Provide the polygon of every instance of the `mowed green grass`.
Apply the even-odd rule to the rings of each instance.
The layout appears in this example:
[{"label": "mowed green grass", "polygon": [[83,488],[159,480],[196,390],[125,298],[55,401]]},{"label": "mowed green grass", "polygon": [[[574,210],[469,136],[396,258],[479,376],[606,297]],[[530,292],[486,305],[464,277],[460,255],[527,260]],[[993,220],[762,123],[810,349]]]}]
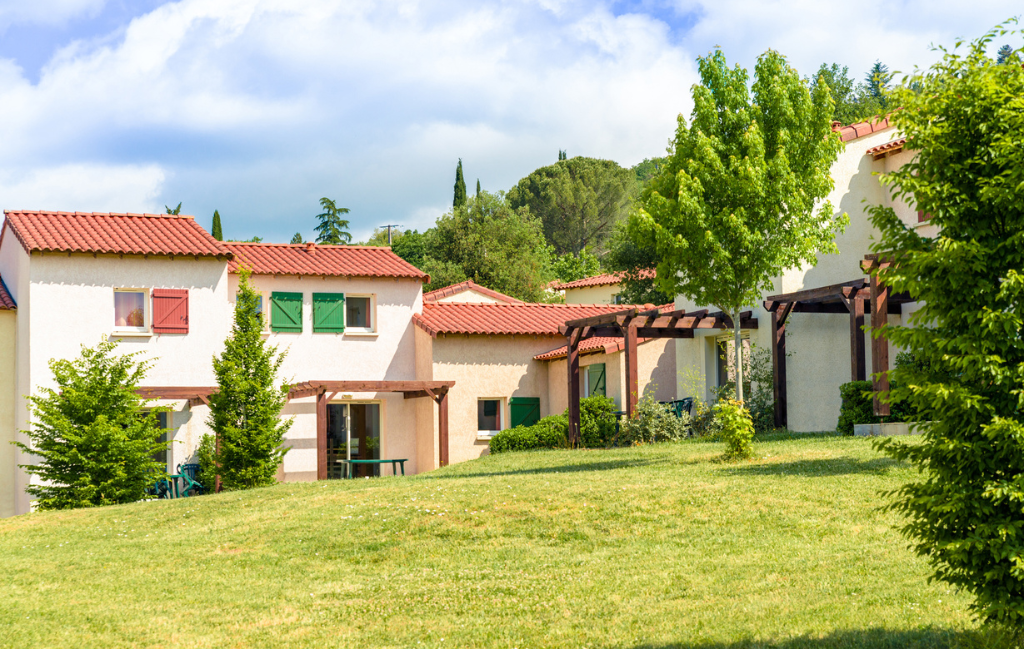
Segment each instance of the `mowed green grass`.
[{"label": "mowed green grass", "polygon": [[414,477],[290,484],[260,490],[81,511],[38,513],[0,521],[0,571],[5,586],[0,606],[0,645],[17,647],[718,647],[922,647],[993,646],[993,635],[979,630],[967,610],[968,600],[942,584],[928,584],[929,569],[896,531],[900,517],[880,510],[882,495],[914,477],[914,470],[879,456],[865,439],[822,437],[760,441],[753,462],[719,463],[720,444],[691,442],[606,451],[553,451],[489,457]]}]

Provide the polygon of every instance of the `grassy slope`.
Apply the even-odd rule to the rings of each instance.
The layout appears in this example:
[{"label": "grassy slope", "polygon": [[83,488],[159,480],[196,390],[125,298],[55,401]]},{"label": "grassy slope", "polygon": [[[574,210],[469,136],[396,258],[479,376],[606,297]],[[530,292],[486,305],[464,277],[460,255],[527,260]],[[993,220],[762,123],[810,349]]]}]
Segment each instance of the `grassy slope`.
[{"label": "grassy slope", "polygon": [[911,470],[879,457],[863,439],[817,438],[760,442],[757,461],[735,465],[717,463],[718,444],[690,443],[609,451],[531,453],[486,458],[417,477],[283,485],[253,492],[62,513],[35,514],[0,521],[0,571],[8,585],[0,607],[0,642],[16,646],[400,646],[577,647],[927,647],[977,643],[964,598],[926,580],[929,571],[894,530],[898,518],[878,511],[879,491],[893,489],[912,476]]}]

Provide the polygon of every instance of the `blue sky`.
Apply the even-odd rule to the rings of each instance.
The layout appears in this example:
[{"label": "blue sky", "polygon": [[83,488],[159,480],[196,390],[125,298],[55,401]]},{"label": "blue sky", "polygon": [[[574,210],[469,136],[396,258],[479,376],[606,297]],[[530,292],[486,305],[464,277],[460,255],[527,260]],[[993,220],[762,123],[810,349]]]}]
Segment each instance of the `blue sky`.
[{"label": "blue sky", "polygon": [[867,0],[857,3],[754,0],[455,2],[290,0],[0,0],[0,207],[92,211],[157,211],[179,202],[207,228],[214,208],[222,213],[227,237],[286,241],[297,231],[310,238],[321,195],[350,208],[354,237],[364,240],[378,224],[393,223],[424,229],[450,206],[455,165],[461,156],[471,188],[478,177],[486,190],[505,190],[538,166],[555,161],[559,149],[629,164],[663,153],[679,113],[689,113],[696,57],[720,45],[728,58],[749,68],[768,47],[780,50],[805,75],[824,62],[840,62],[859,79],[877,58],[902,71],[934,61],[930,44],[951,44],[958,35],[971,38],[1020,11],[1018,2],[891,1]]}]

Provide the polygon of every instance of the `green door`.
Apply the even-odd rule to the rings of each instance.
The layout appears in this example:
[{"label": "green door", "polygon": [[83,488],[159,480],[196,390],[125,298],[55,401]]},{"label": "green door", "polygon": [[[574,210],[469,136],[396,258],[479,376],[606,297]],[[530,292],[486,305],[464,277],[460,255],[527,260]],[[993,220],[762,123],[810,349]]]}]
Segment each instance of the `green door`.
[{"label": "green door", "polygon": [[522,426],[530,426],[538,422],[540,418],[540,402],[539,398],[527,397],[513,397],[510,401],[510,411],[511,427]]}]

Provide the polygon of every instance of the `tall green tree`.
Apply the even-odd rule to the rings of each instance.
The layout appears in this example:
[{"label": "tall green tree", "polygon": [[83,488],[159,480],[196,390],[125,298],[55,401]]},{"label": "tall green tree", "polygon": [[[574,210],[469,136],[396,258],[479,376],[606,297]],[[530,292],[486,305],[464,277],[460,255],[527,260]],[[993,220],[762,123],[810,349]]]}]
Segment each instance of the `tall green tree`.
[{"label": "tall green tree", "polygon": [[832,119],[845,125],[854,123],[866,117],[870,112],[870,108],[866,109],[858,99],[854,81],[849,75],[848,66],[841,66],[837,63],[828,64],[822,63],[813,78],[808,79],[809,85],[825,84],[829,88],[834,104]]},{"label": "tall green tree", "polygon": [[425,246],[427,253],[420,267],[431,276],[430,290],[469,279],[487,287],[527,301],[540,301],[544,296],[544,287],[553,277],[551,270],[551,251],[545,242],[541,222],[531,215],[527,208],[511,209],[502,193],[494,194],[484,191],[478,196],[470,198],[465,205],[442,216],[430,232]]},{"label": "tall green tree", "polygon": [[213,214],[212,227],[212,231],[211,233],[214,238],[219,241],[223,241],[223,234],[222,229],[221,218],[217,209]]},{"label": "tall green tree", "polygon": [[481,192],[481,186],[480,181],[481,180],[477,179],[476,184],[476,195],[479,196]]},{"label": "tall green tree", "polygon": [[665,157],[656,157],[652,158],[646,158],[632,168],[638,183],[641,187],[659,174],[666,161]]},{"label": "tall green tree", "polygon": [[619,274],[620,278],[619,298],[622,303],[631,304],[648,304],[662,305],[671,302],[674,296],[663,293],[658,287],[655,276],[651,272],[661,261],[656,247],[651,240],[643,245],[638,245],[628,233],[628,222],[619,222],[608,244],[608,251],[603,261],[606,269]]},{"label": "tall green tree", "polygon": [[1004,44],[997,52],[996,62],[1001,65],[1015,64],[1020,65],[1021,63],[1021,58],[1019,52],[1015,50],[1008,44]]},{"label": "tall green tree", "polygon": [[554,259],[552,266],[552,270],[556,278],[562,282],[570,282],[596,275],[600,273],[600,262],[596,256],[585,250],[578,256],[570,254],[561,255]]},{"label": "tall green tree", "polygon": [[174,215],[180,215],[182,207],[182,203],[180,202],[175,208],[171,208],[165,205],[165,209],[167,214]]},{"label": "tall green tree", "polygon": [[509,205],[514,209],[526,207],[541,220],[547,240],[559,254],[579,255],[582,250],[589,249],[598,254],[604,253],[604,245],[617,221],[626,217],[637,187],[635,172],[621,167],[616,162],[576,156],[536,170],[522,180],[508,192]]},{"label": "tall green tree", "polygon": [[395,254],[418,268],[422,268],[426,254],[426,242],[429,237],[426,232],[422,234],[415,230],[406,230],[393,239],[392,250]]},{"label": "tall green tree", "polygon": [[934,238],[923,236],[887,206],[872,207],[872,221],[881,233],[875,252],[894,264],[878,275],[893,291],[908,291],[921,306],[907,326],[887,325],[884,335],[918,361],[890,371],[893,390],[883,397],[897,404],[908,403],[923,423],[920,440],[910,444],[892,439],[878,444],[884,452],[919,469],[918,477],[894,493],[893,507],[907,518],[902,531],[934,568],[936,578],[974,595],[973,609],[981,618],[1020,627],[1024,620],[1024,419],[1024,204],[1024,150],[1020,145],[1024,116],[1019,99],[1024,93],[1024,72],[1019,65],[999,65],[986,54],[992,42],[1010,32],[1001,26],[972,42],[942,51],[941,61],[903,81],[893,95],[902,108],[890,117],[916,155],[911,161],[883,178],[896,198],[932,215],[930,223],[940,229]]},{"label": "tall green tree", "polygon": [[224,489],[245,489],[275,484],[278,467],[287,451],[282,445],[285,433],[290,429],[293,419],[282,420],[279,415],[286,402],[289,386],[276,384],[279,370],[285,356],[263,338],[262,312],[259,307],[259,295],[249,283],[249,272],[240,271],[233,326],[220,357],[213,357],[213,367],[219,389],[210,396],[210,415],[208,423],[217,436],[218,443],[215,456]]},{"label": "tall green tree", "polygon": [[150,368],[150,362],[136,360],[139,352],[115,356],[117,343],[105,339],[94,348],[82,347],[80,358],[72,360],[54,359],[49,363],[57,388],[43,388],[29,398],[33,417],[32,427],[25,432],[31,444],[15,443],[21,450],[39,458],[39,463],[21,466],[42,481],[28,486],[25,491],[36,498],[39,509],[63,509],[128,503],[142,500],[156,480],[166,476],[166,468],[153,458],[156,453],[166,450],[170,443],[160,440],[163,432],[158,423],[157,412],[167,412],[166,408],[147,409],[135,391]]},{"label": "tall green tree", "polygon": [[558,154],[558,161],[562,161],[567,159],[567,154],[565,150],[563,150],[559,149]]},{"label": "tall green tree", "polygon": [[319,222],[315,229],[317,233],[316,243],[332,245],[344,245],[351,242],[352,237],[349,231],[350,221],[340,218],[351,211],[347,208],[338,207],[334,200],[324,197],[320,199],[320,204],[323,211],[316,217]]},{"label": "tall green tree", "polygon": [[291,244],[300,244],[304,243],[303,237],[300,232],[296,232],[293,236],[290,241]]},{"label": "tall green tree", "polygon": [[672,151],[663,172],[647,186],[629,225],[630,236],[639,248],[654,247],[659,261],[657,272],[658,288],[667,295],[682,294],[700,304],[717,307],[732,317],[736,346],[736,395],[743,400],[743,386],[739,313],[747,306],[756,304],[784,270],[817,261],[817,254],[838,251],[833,237],[848,222],[845,214],[837,217],[825,198],[834,185],[829,171],[842,145],[831,126],[833,103],[827,86],[817,85],[810,89],[781,54],[770,50],[758,58],[750,88],[747,71],[739,66],[728,68],[724,54],[718,49],[698,60],[701,83],[693,86],[694,107],[689,125],[680,115]]},{"label": "tall green tree", "polygon": [[866,96],[878,104],[883,110],[889,108],[889,100],[888,96],[890,89],[890,83],[893,77],[887,66],[879,61],[876,61],[866,75],[864,83],[866,88]]},{"label": "tall green tree", "polygon": [[467,194],[466,185],[463,172],[462,160],[459,157],[456,173],[456,178],[454,186],[453,208],[458,208],[464,206],[467,200]]}]

